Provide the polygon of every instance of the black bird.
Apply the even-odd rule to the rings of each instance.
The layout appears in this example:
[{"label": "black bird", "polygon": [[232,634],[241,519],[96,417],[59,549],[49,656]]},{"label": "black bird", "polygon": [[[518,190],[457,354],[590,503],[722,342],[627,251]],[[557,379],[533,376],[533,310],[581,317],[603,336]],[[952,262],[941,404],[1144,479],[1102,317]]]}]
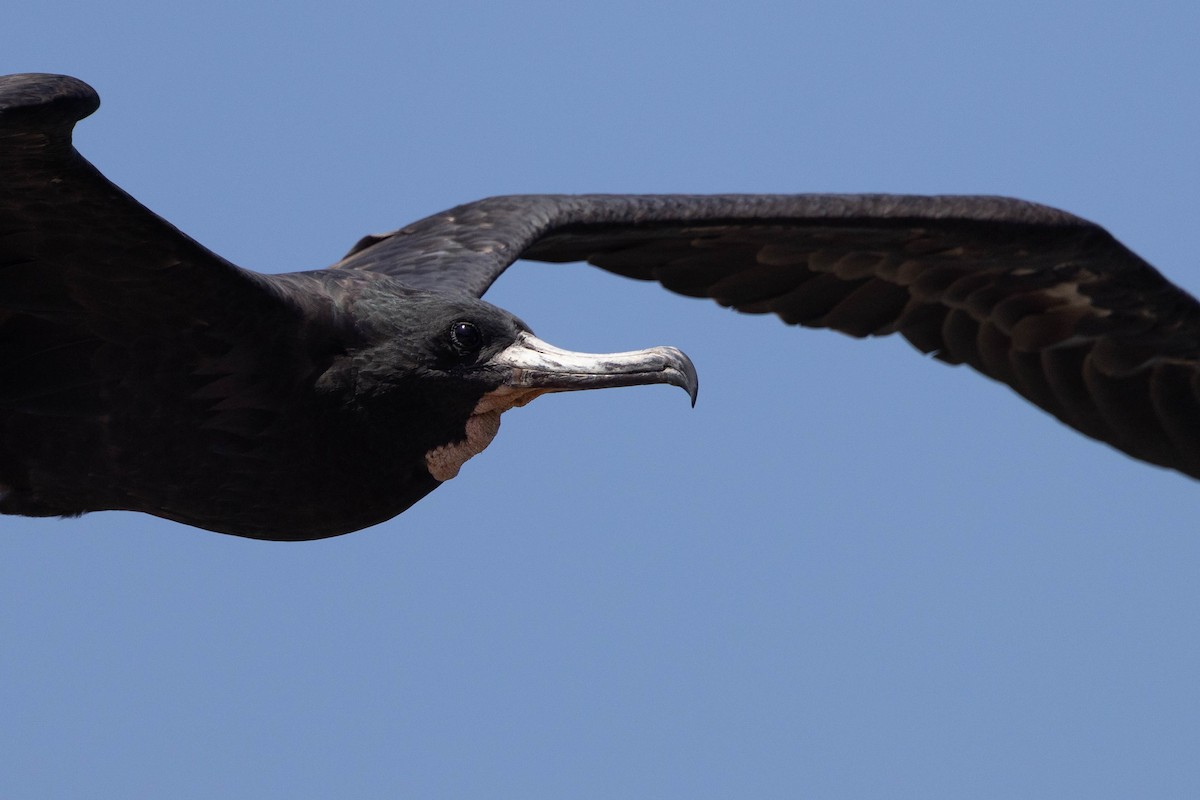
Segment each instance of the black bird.
[{"label": "black bird", "polygon": [[519,319],[478,299],[513,261],[582,262],[750,313],[775,313],[786,323],[830,328],[858,337],[900,333],[921,351],[994,377],[1077,430],[1143,460],[1200,478],[1200,305],[1094,223],[1045,206],[999,197],[862,195],[580,196],[546,195],[495,197],[460,206],[384,235],[365,237],[329,269],[269,276],[240,269],[200,246],[110,183],[71,147],[71,128],[100,104],[94,90],[72,77],[34,74],[0,77],[0,512],[29,515],[75,515],[98,509],[137,510],[224,533],[293,541],[337,535],[390,519],[449,478],[496,435],[501,413],[546,392],[652,383],[680,385],[695,399],[697,375],[687,357],[671,347],[595,356],[558,350],[535,338]]}]

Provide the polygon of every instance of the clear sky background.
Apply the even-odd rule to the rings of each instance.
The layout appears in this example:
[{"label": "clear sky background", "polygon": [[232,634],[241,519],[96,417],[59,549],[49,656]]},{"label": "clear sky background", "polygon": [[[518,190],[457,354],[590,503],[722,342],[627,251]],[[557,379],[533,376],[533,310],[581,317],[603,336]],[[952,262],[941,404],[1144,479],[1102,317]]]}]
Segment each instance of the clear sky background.
[{"label": "clear sky background", "polygon": [[[303,545],[247,541],[122,512],[65,521],[0,518],[0,796],[14,800],[64,798],[1021,798],[1200,797],[1200,485],[1086,441],[996,383],[923,357],[901,340],[860,341],[737,314],[580,266],[518,265],[488,295],[557,345],[592,351],[675,344],[695,358],[703,386],[694,411],[680,390],[658,387],[549,397],[506,415],[499,439],[455,479],[398,519],[352,535]],[[104,105],[77,129],[77,147],[115,182],[220,255],[263,272],[321,267],[361,237],[483,195],[517,192],[840,192],[995,193],[1037,200],[1097,221],[1183,286],[1200,290],[1199,7],[1195,2],[746,2],[244,3],[41,2],[7,7],[0,33],[0,71],[63,71],[93,83]]]}]

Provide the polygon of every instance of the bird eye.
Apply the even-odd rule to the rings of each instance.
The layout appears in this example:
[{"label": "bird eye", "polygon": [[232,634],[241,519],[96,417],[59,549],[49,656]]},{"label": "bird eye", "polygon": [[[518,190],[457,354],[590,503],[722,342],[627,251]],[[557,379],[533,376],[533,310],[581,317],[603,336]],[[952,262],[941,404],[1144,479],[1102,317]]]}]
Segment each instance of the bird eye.
[{"label": "bird eye", "polygon": [[482,347],[483,337],[477,326],[469,322],[463,321],[457,321],[450,326],[449,337],[456,348],[465,353],[475,353]]}]

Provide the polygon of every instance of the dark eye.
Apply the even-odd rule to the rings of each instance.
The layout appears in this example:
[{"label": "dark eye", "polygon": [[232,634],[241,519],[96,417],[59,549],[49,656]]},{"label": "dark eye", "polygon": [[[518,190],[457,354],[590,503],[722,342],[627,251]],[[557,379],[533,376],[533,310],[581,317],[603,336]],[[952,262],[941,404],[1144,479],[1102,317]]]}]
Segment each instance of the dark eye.
[{"label": "dark eye", "polygon": [[483,346],[483,336],[475,325],[466,321],[457,321],[451,325],[449,336],[451,341],[460,352],[467,353],[475,353]]}]

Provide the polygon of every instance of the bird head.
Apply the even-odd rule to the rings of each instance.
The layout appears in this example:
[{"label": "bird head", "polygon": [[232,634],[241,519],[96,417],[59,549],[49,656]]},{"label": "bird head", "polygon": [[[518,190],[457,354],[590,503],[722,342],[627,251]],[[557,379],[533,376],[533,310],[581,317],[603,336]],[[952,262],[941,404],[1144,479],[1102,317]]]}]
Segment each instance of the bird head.
[{"label": "bird head", "polygon": [[518,317],[484,301],[425,292],[407,291],[356,303],[355,314],[370,344],[353,354],[353,389],[357,403],[370,410],[373,422],[404,438],[406,446],[418,448],[432,477],[442,482],[455,476],[464,462],[488,446],[498,431],[501,414],[547,393],[662,383],[683,387],[694,403],[699,382],[689,357],[669,346],[620,353],[596,354],[565,350],[538,339]]}]

